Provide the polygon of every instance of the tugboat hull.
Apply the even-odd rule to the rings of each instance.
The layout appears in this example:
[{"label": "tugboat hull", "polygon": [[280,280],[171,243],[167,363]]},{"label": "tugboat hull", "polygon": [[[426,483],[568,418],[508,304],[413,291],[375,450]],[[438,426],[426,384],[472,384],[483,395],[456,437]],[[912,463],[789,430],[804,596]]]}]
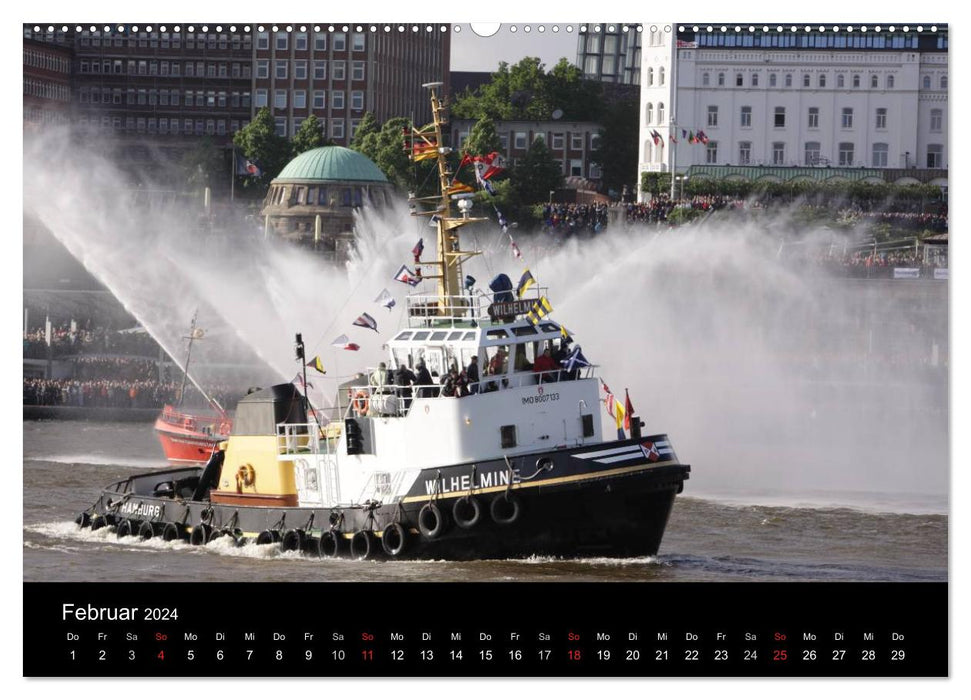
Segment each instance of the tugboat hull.
[{"label": "tugboat hull", "polygon": [[[88,516],[88,522],[115,527],[122,533],[182,538],[199,545],[219,536],[231,536],[238,542],[253,541],[322,556],[467,559],[518,557],[534,555],[571,556],[649,556],[657,553],[676,494],[680,492],[691,468],[682,464],[644,462],[583,473],[569,473],[565,466],[575,455],[546,453],[537,460],[549,459],[551,466],[543,476],[496,486],[449,491],[431,487],[432,493],[406,497],[397,502],[313,508],[216,503],[192,498],[205,478],[203,469],[181,469],[139,475],[106,488]],[[427,491],[432,482],[451,484],[454,475],[471,471],[473,464],[425,471],[415,484]]]}]

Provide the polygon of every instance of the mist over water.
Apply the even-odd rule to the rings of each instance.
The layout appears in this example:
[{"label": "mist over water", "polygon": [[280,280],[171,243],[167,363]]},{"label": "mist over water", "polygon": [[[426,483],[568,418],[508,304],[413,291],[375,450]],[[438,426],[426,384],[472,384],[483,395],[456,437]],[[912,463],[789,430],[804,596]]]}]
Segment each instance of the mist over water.
[{"label": "mist over water", "polygon": [[[899,361],[900,357],[930,358],[932,342],[947,344],[947,304],[897,324],[897,307],[907,307],[907,283],[829,278],[818,266],[788,266],[778,254],[782,236],[813,237],[780,217],[766,227],[714,218],[698,225],[660,232],[652,227],[614,227],[596,237],[553,248],[542,234],[517,240],[539,285],[548,287],[555,320],[564,323],[618,397],[626,387],[648,433],[667,432],[681,460],[694,466],[685,493],[750,499],[783,492],[795,500],[838,502],[886,498],[888,494],[945,499],[948,487],[947,382],[925,378],[926,362]],[[357,222],[358,252],[346,265],[329,264],[305,250],[265,239],[257,228],[235,232],[231,245],[210,249],[195,234],[198,212],[179,205],[146,209],[132,198],[130,181],[94,148],[80,147],[61,135],[25,143],[25,206],[95,275],[179,362],[183,359],[183,339],[195,309],[209,341],[200,344],[208,362],[255,363],[253,383],[289,382],[300,369],[293,356],[293,334],[303,332],[308,359],[319,353],[329,371],[326,379],[309,372],[318,405],[329,405],[336,380],[385,358],[381,346],[402,323],[406,287],[391,278],[421,236],[433,250],[433,230],[410,216],[403,202],[384,212],[363,209]],[[499,271],[517,280],[523,269],[493,221],[468,227],[463,247],[494,251],[465,265],[482,290]],[[362,347],[357,353],[334,349],[329,342],[343,333]],[[363,311],[377,319],[379,334],[351,325]],[[385,287],[399,300],[390,313],[373,301]]]}]

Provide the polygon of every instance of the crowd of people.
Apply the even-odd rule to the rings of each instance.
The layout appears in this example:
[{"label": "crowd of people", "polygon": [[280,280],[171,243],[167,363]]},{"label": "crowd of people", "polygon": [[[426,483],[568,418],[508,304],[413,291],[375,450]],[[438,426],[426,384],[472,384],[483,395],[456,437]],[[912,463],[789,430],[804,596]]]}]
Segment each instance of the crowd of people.
[{"label": "crowd of people", "polygon": [[[103,326],[87,327],[76,327],[73,331],[70,324],[62,324],[51,327],[51,356],[55,358],[84,354],[112,354],[158,356],[159,347],[155,340],[147,333],[131,333],[111,330]],[[48,352],[45,325],[24,332],[23,343],[24,358],[45,359]]]},{"label": "crowd of people", "polygon": [[[181,382],[146,379],[50,379],[23,377],[23,405],[95,407],[100,408],[143,408],[160,409],[166,404],[178,404]],[[225,407],[231,406],[242,394],[242,390],[226,385],[219,385],[207,390],[212,398]],[[186,405],[201,408],[205,406],[205,402],[195,389],[186,385]]]},{"label": "crowd of people", "polygon": [[551,203],[544,206],[543,213],[544,228],[547,233],[559,235],[566,237],[582,233],[599,233],[608,226],[608,207],[606,203],[586,204],[557,204]]}]

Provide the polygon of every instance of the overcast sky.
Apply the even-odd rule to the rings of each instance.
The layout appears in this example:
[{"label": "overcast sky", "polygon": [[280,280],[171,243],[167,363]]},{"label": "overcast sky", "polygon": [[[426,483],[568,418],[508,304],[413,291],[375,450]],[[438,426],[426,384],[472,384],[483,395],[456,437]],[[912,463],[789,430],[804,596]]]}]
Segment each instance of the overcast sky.
[{"label": "overcast sky", "polygon": [[[480,37],[471,30],[471,25],[462,23],[460,32],[453,32],[451,47],[451,71],[495,71],[500,60],[512,64],[527,56],[538,56],[549,70],[563,57],[575,64],[577,51],[577,38],[576,25],[555,24],[501,24],[497,33],[487,38]],[[516,26],[516,32],[511,31],[512,26]],[[526,26],[530,26],[530,32],[525,31]],[[559,31],[554,32],[552,27],[557,27]],[[546,31],[539,32],[540,26]],[[574,30],[568,32],[567,26]]]}]

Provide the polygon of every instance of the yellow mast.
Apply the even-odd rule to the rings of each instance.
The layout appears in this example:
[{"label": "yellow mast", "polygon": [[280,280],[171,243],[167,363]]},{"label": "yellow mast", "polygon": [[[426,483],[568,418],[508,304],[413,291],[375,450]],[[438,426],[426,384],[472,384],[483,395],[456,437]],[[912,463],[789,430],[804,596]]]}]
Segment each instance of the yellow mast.
[{"label": "yellow mast", "polygon": [[[418,136],[429,147],[435,147],[439,179],[440,195],[437,199],[439,205],[432,211],[414,213],[418,215],[436,215],[437,247],[437,259],[433,261],[415,261],[423,265],[438,265],[442,273],[429,277],[438,278],[439,315],[459,316],[457,307],[464,307],[462,263],[480,252],[461,250],[459,230],[463,225],[487,219],[468,217],[471,206],[469,199],[460,197],[458,207],[462,212],[461,216],[452,216],[451,204],[452,198],[448,191],[451,184],[446,155],[452,151],[443,145],[443,128],[448,122],[446,103],[438,99],[436,88],[442,86],[441,81],[422,85],[430,89],[434,131],[434,142],[429,142],[422,132],[413,128],[413,137]],[[415,159],[415,149],[411,148],[411,158]]]}]

